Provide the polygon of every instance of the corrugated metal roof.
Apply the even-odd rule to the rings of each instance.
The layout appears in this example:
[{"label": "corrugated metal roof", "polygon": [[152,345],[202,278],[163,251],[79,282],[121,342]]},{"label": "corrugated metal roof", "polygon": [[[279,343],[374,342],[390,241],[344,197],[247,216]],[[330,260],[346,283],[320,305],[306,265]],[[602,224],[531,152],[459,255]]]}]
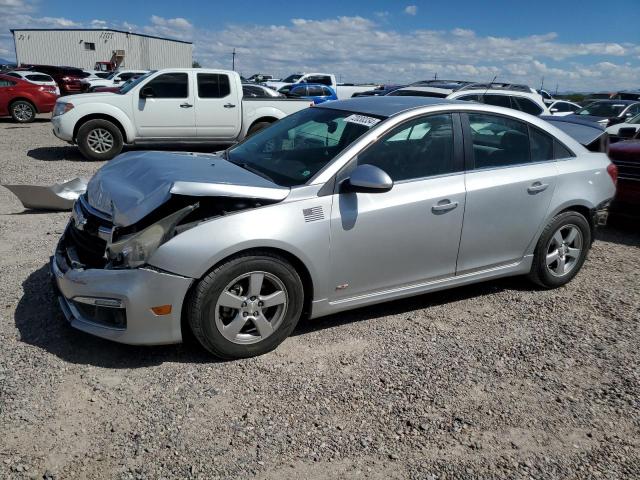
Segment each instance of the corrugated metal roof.
[{"label": "corrugated metal roof", "polygon": [[188,44],[192,44],[193,42],[186,41],[163,37],[144,34],[137,33],[114,29],[102,28],[104,29],[94,28],[22,28],[20,29],[10,29],[11,33],[17,32],[40,31],[73,31],[77,32],[100,31],[113,32],[150,38],[169,41],[183,43]]}]

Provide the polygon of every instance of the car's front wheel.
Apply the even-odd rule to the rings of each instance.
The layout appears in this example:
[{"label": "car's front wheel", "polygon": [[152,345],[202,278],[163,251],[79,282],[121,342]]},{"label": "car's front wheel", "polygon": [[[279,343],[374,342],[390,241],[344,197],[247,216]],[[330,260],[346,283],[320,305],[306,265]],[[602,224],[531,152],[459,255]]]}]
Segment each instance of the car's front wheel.
[{"label": "car's front wheel", "polygon": [[566,284],[578,273],[584,262],[591,244],[591,229],[585,217],[577,212],[570,211],[559,214],[547,225],[540,238],[536,247],[532,268],[529,276],[535,283],[546,288],[555,288]]},{"label": "car's front wheel", "polygon": [[194,335],[206,350],[223,359],[247,358],[263,354],[275,349],[294,329],[302,312],[304,293],[301,280],[295,269],[285,258],[266,252],[240,255],[228,260],[208,274],[197,284],[188,301],[187,314],[189,324]]},{"label": "car's front wheel", "polygon": [[76,141],[81,152],[85,158],[92,160],[99,160],[103,161],[112,159],[122,151],[123,145],[123,137],[119,128],[108,120],[98,119],[87,121],[79,128]]},{"label": "car's front wheel", "polygon": [[12,103],[10,108],[10,112],[12,117],[16,122],[21,123],[29,123],[34,121],[36,116],[36,109],[34,105],[29,102],[25,100],[19,100]]}]

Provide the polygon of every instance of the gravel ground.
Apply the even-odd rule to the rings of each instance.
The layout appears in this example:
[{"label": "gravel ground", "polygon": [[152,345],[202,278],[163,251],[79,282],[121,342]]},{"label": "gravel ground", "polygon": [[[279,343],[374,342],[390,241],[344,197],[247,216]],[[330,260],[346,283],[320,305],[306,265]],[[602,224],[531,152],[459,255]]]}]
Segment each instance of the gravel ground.
[{"label": "gravel ground", "polygon": [[[54,304],[46,263],[69,214],[25,212],[9,191],[0,188],[0,314],[0,478],[244,478],[277,479],[320,478],[392,478],[448,479],[457,478],[611,479],[640,478],[640,337],[640,234],[636,225],[602,230],[581,273],[568,286],[552,291],[535,290],[523,279],[505,279],[382,305],[305,323],[276,351],[256,359],[218,363],[195,345],[140,348],[120,345],[88,336],[67,326]],[[94,172],[101,163],[85,162],[74,148],[55,140],[45,119],[24,127],[0,119],[0,183],[47,183]]]}]

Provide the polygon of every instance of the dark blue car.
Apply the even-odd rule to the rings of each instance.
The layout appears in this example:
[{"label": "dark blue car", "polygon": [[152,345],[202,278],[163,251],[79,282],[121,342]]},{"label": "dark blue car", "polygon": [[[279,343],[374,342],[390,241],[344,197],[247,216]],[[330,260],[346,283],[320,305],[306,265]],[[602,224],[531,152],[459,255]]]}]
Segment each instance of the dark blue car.
[{"label": "dark blue car", "polygon": [[303,83],[299,84],[294,84],[285,86],[280,88],[279,92],[284,94],[292,98],[299,98],[313,100],[313,104],[317,104],[332,100],[337,100],[338,98],[334,90],[328,86],[320,84],[314,84]]}]

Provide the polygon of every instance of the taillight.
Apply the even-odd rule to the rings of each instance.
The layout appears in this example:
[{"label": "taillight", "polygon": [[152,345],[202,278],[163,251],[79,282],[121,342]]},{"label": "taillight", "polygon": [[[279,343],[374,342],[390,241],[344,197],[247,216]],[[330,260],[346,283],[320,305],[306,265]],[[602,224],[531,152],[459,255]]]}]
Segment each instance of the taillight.
[{"label": "taillight", "polygon": [[607,172],[611,178],[615,186],[616,184],[617,186],[618,172],[618,168],[614,163],[610,163],[607,167]]}]

